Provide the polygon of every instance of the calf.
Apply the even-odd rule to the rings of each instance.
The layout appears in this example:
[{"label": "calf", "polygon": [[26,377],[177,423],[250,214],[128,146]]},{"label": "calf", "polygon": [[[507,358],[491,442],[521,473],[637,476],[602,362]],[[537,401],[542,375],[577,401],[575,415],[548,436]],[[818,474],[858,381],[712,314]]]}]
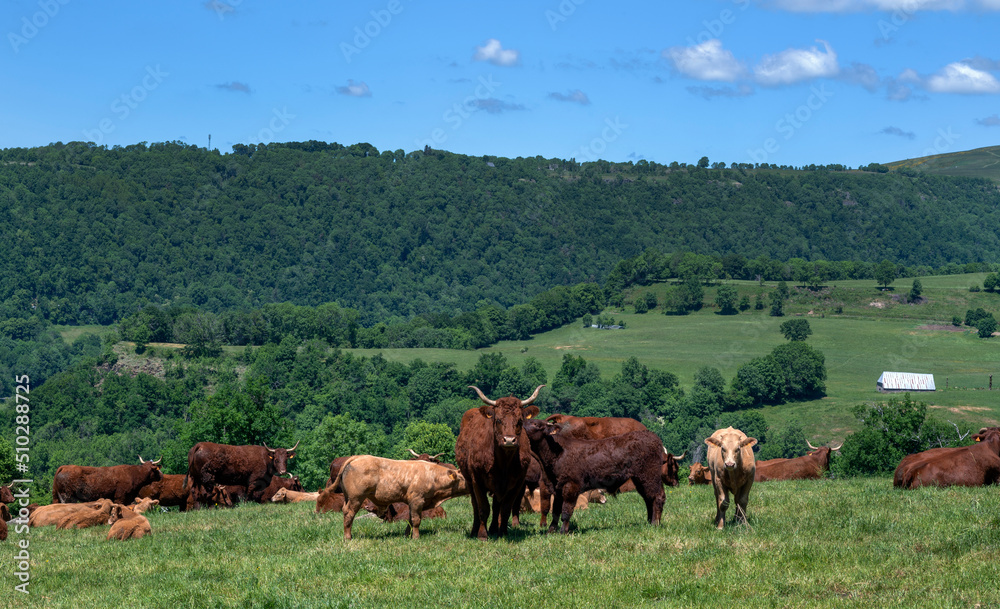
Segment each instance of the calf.
[{"label": "calf", "polygon": [[112,506],[103,504],[93,507],[88,504],[77,504],[82,506],[79,509],[67,512],[60,518],[56,524],[56,529],[80,529],[104,525],[108,524]]},{"label": "calf", "polygon": [[414,540],[419,538],[419,528],[422,512],[438,506],[447,499],[468,493],[464,477],[458,471],[425,461],[398,461],[367,455],[361,455],[348,460],[331,486],[342,487],[346,502],[344,509],[344,540],[351,540],[351,527],[356,513],[367,499],[383,510],[397,501],[406,503],[410,511],[408,530]]},{"label": "calf", "polygon": [[110,511],[112,501],[108,499],[101,499],[89,503],[53,504],[45,506],[41,506],[31,512],[29,519],[29,526],[36,527],[57,525],[61,519],[70,514],[82,509],[92,509],[99,508],[106,511]]},{"label": "calf", "polygon": [[690,485],[701,484],[707,485],[712,483],[712,476],[710,471],[707,467],[703,466],[699,463],[692,464],[688,478]]},{"label": "calf", "polygon": [[754,438],[749,438],[741,431],[730,427],[716,431],[704,441],[708,446],[708,462],[711,473],[717,508],[715,519],[716,528],[720,530],[724,528],[725,514],[729,505],[729,494],[732,493],[736,502],[736,522],[746,523],[746,510],[749,496],[755,475],[755,463],[752,448],[758,441]]},{"label": "calf", "polygon": [[307,501],[317,501],[320,494],[319,492],[302,492],[290,490],[285,488],[281,488],[271,497],[270,501],[276,503],[297,503]]},{"label": "calf", "polygon": [[[409,521],[410,517],[409,507],[406,503],[396,502],[387,507],[381,517],[384,522],[396,522],[405,520]],[[443,507],[437,505],[436,507],[424,510],[421,514],[421,519],[446,518],[446,513]]]},{"label": "calf", "polygon": [[273,476],[270,483],[265,489],[259,502],[264,503],[270,502],[275,494],[281,489],[290,491],[303,492],[304,490],[297,475],[289,478],[285,478],[278,476]]},{"label": "calf", "polygon": [[130,507],[133,511],[139,514],[143,514],[151,508],[159,505],[159,500],[147,498],[137,499]]},{"label": "calf", "polygon": [[[659,524],[665,497],[661,478],[663,447],[658,437],[650,431],[636,431],[597,440],[582,440],[563,432],[563,426],[549,421],[526,420],[523,425],[533,452],[538,456],[547,478],[552,482],[554,490],[553,515],[560,512],[562,523],[561,532],[566,533],[578,497],[582,491],[601,488],[617,489],[630,478],[646,503],[647,519],[650,524]],[[554,517],[548,531],[557,531],[558,520]]]},{"label": "calf", "polygon": [[142,487],[137,495],[139,499],[145,498],[156,499],[161,507],[178,507],[180,511],[186,511],[189,491],[183,484],[184,475],[178,474],[164,474],[162,479]]},{"label": "calf", "polygon": [[110,517],[108,521],[111,525],[107,538],[107,540],[115,539],[120,540],[137,539],[151,534],[151,528],[148,519],[144,516],[135,512],[129,508],[119,504],[113,506]]},{"label": "calf", "polygon": [[343,493],[334,491],[331,483],[319,493],[317,500],[316,513],[325,513],[331,511],[342,512],[345,501]]}]

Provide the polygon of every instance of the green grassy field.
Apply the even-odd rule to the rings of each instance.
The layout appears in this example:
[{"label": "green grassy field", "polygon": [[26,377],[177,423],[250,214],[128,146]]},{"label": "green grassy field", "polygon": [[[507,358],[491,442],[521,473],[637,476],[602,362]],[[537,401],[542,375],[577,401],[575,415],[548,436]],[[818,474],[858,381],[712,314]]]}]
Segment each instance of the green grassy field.
[{"label": "green grassy field", "polygon": [[906,167],[927,173],[967,177],[982,177],[994,180],[1000,180],[1000,146],[991,146],[966,151],[915,158],[890,163],[886,165],[894,170]]},{"label": "green grassy field", "polygon": [[991,607],[1000,604],[1000,496],[995,487],[894,491],[888,478],[758,483],[751,494],[748,525],[715,530],[711,522],[715,508],[711,486],[669,488],[661,527],[647,526],[642,500],[633,492],[575,514],[570,535],[541,535],[534,514],[507,539],[483,542],[466,537],[472,521],[467,497],[446,502],[447,519],[423,521],[421,540],[404,538],[405,524],[358,519],[352,542],[343,542],[341,514],[315,514],[311,505],[244,505],[232,510],[149,515],[153,536],[125,542],[106,541],[107,526],[71,532],[44,528],[30,530],[30,596],[14,592],[13,534],[0,553],[6,607],[134,607],[532,607],[543,603],[574,607],[656,606],[661,607]]},{"label": "green grassy field", "polygon": [[[849,412],[855,404],[888,399],[876,391],[876,381],[883,371],[934,373],[937,392],[914,394],[914,398],[928,403],[936,416],[969,427],[1000,424],[1000,338],[979,339],[972,330],[952,327],[950,318],[978,305],[1000,316],[1000,295],[968,292],[968,284],[982,281],[983,274],[922,278],[925,300],[921,305],[892,304],[891,293],[880,291],[872,281],[838,282],[837,289],[844,292],[842,313],[837,314],[829,303],[823,311],[808,290],[797,291],[786,308],[786,317],[770,317],[764,309],[725,317],[709,306],[686,316],[663,316],[659,309],[648,313],[611,312],[616,319],[626,321],[625,330],[600,330],[571,324],[524,341],[505,342],[477,351],[420,349],[353,350],[366,356],[382,353],[386,358],[407,363],[417,358],[430,362],[455,362],[460,370],[469,370],[483,352],[501,352],[516,366],[531,356],[541,361],[551,381],[567,352],[597,363],[607,377],[619,372],[621,362],[633,356],[647,366],[676,373],[685,388],[692,386],[694,372],[704,365],[718,368],[727,380],[732,378],[739,366],[754,357],[765,355],[785,340],[778,329],[781,323],[799,314],[808,319],[814,334],[807,341],[825,354],[828,377],[826,398],[763,408],[761,412],[771,425],[781,427],[790,422],[799,423],[813,440],[839,442],[859,425]],[[751,282],[736,282],[741,292],[771,291],[774,285],[760,286]],[[897,280],[896,292],[907,292],[913,280]],[[666,285],[655,285],[640,290],[665,291]],[[990,374],[995,375],[995,392],[988,391]],[[707,288],[705,301],[713,300],[715,288]],[[870,304],[880,299],[888,303],[881,308]]]}]

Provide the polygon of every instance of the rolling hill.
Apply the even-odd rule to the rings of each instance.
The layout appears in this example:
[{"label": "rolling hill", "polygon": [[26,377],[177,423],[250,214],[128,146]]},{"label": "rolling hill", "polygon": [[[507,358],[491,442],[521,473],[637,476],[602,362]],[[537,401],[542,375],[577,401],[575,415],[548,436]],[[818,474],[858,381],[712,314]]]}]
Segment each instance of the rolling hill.
[{"label": "rolling hill", "polygon": [[924,173],[934,175],[965,177],[985,178],[995,181],[1000,181],[1000,146],[991,146],[964,151],[927,156],[893,162],[886,165],[892,170],[911,169]]}]

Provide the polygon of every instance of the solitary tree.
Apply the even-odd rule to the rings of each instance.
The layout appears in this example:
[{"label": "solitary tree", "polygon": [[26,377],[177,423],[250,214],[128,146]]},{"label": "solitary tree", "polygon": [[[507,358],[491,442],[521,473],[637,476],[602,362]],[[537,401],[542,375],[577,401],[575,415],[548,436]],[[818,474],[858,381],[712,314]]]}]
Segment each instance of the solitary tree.
[{"label": "solitary tree", "polygon": [[709,158],[706,156],[704,156],[699,159],[697,166],[700,168],[708,168],[709,166]]},{"label": "solitary tree", "polygon": [[918,279],[914,279],[911,289],[909,293],[909,299],[912,301],[918,300],[922,293],[922,282]]},{"label": "solitary tree", "polygon": [[794,341],[804,341],[812,332],[808,320],[799,318],[792,319],[782,323],[779,328],[781,332],[787,340]]},{"label": "solitary tree", "polygon": [[718,288],[715,300],[715,303],[719,306],[721,314],[728,315],[737,314],[738,294],[736,288],[730,285],[723,285]]},{"label": "solitary tree", "polygon": [[885,289],[897,279],[897,269],[895,264],[888,260],[883,260],[874,269],[875,280]]}]

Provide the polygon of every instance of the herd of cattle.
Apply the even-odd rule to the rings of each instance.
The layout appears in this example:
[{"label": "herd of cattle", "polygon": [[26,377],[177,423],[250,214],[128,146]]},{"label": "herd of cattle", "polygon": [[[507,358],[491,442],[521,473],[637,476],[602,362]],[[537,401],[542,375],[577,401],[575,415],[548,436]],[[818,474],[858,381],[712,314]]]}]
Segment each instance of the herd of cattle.
[{"label": "herd of cattle", "polygon": [[[53,525],[65,529],[110,524],[108,539],[139,538],[152,532],[143,512],[151,507],[178,507],[180,511],[211,507],[229,507],[240,501],[287,503],[314,500],[317,512],[343,511],[344,540],[351,540],[353,520],[362,509],[388,521],[408,521],[407,534],[418,539],[421,519],[444,517],[443,501],[469,494],[474,517],[469,535],[480,539],[506,535],[510,519],[518,527],[520,511],[530,509],[540,513],[543,528],[551,507],[552,519],[548,532],[568,532],[571,515],[595,492],[619,493],[634,490],[644,499],[648,523],[659,524],[665,499],[664,486],[677,486],[680,456],[670,455],[656,435],[632,418],[553,416],[537,420],[540,385],[527,400],[511,396],[492,400],[472,386],[483,404],[464,413],[455,449],[457,465],[440,462],[438,456],[414,453],[408,462],[360,454],[333,460],[325,489],[307,494],[296,477],[284,477],[297,447],[237,446],[201,442],[189,449],[187,474],[162,474],[159,460],[107,467],[59,466],[53,479],[52,506],[15,506],[15,515],[33,526]],[[712,484],[716,502],[715,526],[722,530],[731,495],[736,503],[735,522],[745,522],[750,491],[754,482],[820,478],[829,466],[831,453],[841,447],[812,447],[807,455],[798,458],[755,461],[752,448],[758,441],[729,426],[706,438],[708,467],[692,463],[689,484]],[[895,471],[894,486],[909,489],[925,486],[979,486],[1000,483],[1000,427],[988,427],[974,435],[975,444],[965,447],[932,449],[905,457]],[[16,500],[8,487],[0,487],[0,539],[7,538],[8,505]]]}]

